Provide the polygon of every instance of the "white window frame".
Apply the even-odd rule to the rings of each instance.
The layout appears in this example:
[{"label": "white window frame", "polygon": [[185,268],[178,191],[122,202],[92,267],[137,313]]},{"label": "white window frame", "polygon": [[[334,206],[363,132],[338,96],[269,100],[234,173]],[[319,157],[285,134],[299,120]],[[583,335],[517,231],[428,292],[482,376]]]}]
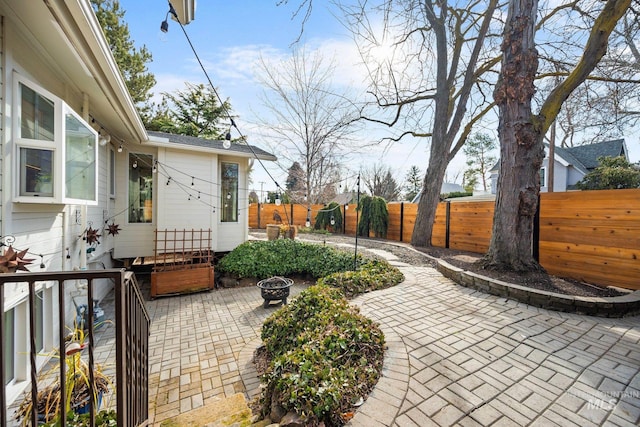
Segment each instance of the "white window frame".
[{"label": "white window frame", "polygon": [[[98,204],[98,171],[99,167],[98,150],[98,133],[67,104],[60,98],[45,89],[39,85],[14,71],[13,78],[13,118],[12,122],[15,160],[14,165],[14,202],[24,203],[69,204],[84,204],[94,206]],[[66,171],[66,128],[65,123],[67,115],[71,115],[81,123],[94,137],[93,146],[94,165],[93,170],[94,174],[93,181],[95,186],[93,199],[80,199],[67,197],[65,193]],[[20,84],[31,89],[39,95],[51,100],[54,104],[54,132],[53,141],[49,141],[23,138],[21,134],[22,102]],[[51,150],[53,154],[52,176],[53,190],[51,195],[32,192],[21,194],[22,172],[20,162],[22,148],[41,150]]]},{"label": "white window frame", "polygon": [[541,175],[540,185],[541,189],[543,187],[547,187],[547,167],[541,167],[539,173],[540,177]]}]

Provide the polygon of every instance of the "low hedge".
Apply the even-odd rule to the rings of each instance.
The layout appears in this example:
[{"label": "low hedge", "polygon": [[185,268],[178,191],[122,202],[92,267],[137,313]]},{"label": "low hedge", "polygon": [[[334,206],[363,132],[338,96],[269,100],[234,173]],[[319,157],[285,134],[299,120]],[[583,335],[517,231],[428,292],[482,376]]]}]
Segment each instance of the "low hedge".
[{"label": "low hedge", "polygon": [[[277,239],[270,241],[248,241],[240,245],[220,260],[217,265],[219,271],[237,276],[239,278],[245,278],[249,277],[263,279],[275,276],[287,276],[299,274],[312,276],[318,278],[337,272],[352,269],[354,262],[354,255],[345,251],[338,250],[328,246],[306,243],[290,239]],[[358,264],[362,257],[358,254]]]},{"label": "low hedge", "polygon": [[262,398],[262,415],[268,417],[275,404],[281,406],[281,412],[294,412],[303,417],[307,425],[341,426],[350,418],[355,403],[368,395],[378,380],[382,369],[384,350],[384,336],[377,325],[359,313],[357,308],[350,306],[340,291],[325,285],[315,285],[302,292],[292,303],[280,309],[265,321],[262,331],[262,339],[269,355],[271,362],[267,371],[261,378],[265,386]]},{"label": "low hedge", "polygon": [[317,283],[326,285],[342,289],[345,295],[350,298],[364,293],[394,286],[398,284],[404,280],[404,276],[397,268],[392,266],[386,261],[374,259],[370,259],[363,262],[356,271],[349,271],[334,273],[319,279]]}]

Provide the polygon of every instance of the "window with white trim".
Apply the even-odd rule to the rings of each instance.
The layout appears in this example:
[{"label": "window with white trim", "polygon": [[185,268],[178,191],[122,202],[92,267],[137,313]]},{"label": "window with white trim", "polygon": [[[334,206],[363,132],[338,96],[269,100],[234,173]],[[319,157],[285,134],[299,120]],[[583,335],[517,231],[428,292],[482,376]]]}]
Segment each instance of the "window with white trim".
[{"label": "window with white trim", "polygon": [[222,162],[221,165],[221,195],[220,193],[222,210],[221,217],[221,222],[238,222],[238,189],[239,165],[236,163],[230,163]]},{"label": "window with white trim", "polygon": [[14,74],[15,88],[14,140],[18,167],[16,196],[18,202],[40,203],[85,203],[91,205],[97,204],[97,177],[98,133],[62,100],[18,74]]},{"label": "window with white trim", "polygon": [[539,172],[540,178],[540,186],[542,187],[546,187],[546,168],[544,167],[542,167]]},{"label": "window with white trim", "polygon": [[110,147],[109,152],[109,194],[110,198],[115,198],[116,194],[116,159],[114,147]]}]

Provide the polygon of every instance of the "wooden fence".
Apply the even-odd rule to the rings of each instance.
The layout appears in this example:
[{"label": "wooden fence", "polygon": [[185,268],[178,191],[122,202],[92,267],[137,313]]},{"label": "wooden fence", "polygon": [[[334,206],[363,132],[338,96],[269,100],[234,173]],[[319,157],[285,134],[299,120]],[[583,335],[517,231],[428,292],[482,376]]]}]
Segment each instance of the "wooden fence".
[{"label": "wooden fence", "polygon": [[[596,284],[640,290],[640,189],[549,193],[541,193],[539,231],[535,243],[541,264],[550,274],[577,279]],[[490,243],[494,206],[494,201],[453,200],[441,202],[437,208],[431,245],[485,254]],[[249,209],[249,224],[251,228],[265,228],[267,223],[274,223],[274,210],[278,212],[284,222],[304,226],[307,216],[307,207],[302,205],[252,204]],[[410,203],[389,203],[389,219],[388,240],[410,242],[417,212],[417,205]],[[344,228],[333,232],[355,235],[356,225],[356,205],[340,206],[344,220]],[[323,205],[311,205],[311,219],[312,225],[318,210],[323,209]]]}]

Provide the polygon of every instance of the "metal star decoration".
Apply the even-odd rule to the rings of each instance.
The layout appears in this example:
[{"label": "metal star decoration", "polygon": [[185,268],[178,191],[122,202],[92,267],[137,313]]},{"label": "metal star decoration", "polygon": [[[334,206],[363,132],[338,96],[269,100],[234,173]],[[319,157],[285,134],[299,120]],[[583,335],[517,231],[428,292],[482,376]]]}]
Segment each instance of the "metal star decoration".
[{"label": "metal star decoration", "polygon": [[116,224],[112,222],[112,223],[107,226],[108,230],[108,234],[111,235],[115,236],[115,235],[119,234],[120,229],[119,224]]},{"label": "metal star decoration", "polygon": [[29,271],[26,267],[26,265],[30,264],[36,259],[29,259],[25,258],[28,252],[28,248],[22,251],[16,252],[11,245],[10,245],[3,255],[0,258],[0,272],[5,273],[11,273],[15,272],[19,270],[25,271]]},{"label": "metal star decoration", "polygon": [[98,234],[98,230],[89,227],[86,232],[86,238],[87,244],[91,245],[95,243],[100,243],[98,239],[102,236]]}]

